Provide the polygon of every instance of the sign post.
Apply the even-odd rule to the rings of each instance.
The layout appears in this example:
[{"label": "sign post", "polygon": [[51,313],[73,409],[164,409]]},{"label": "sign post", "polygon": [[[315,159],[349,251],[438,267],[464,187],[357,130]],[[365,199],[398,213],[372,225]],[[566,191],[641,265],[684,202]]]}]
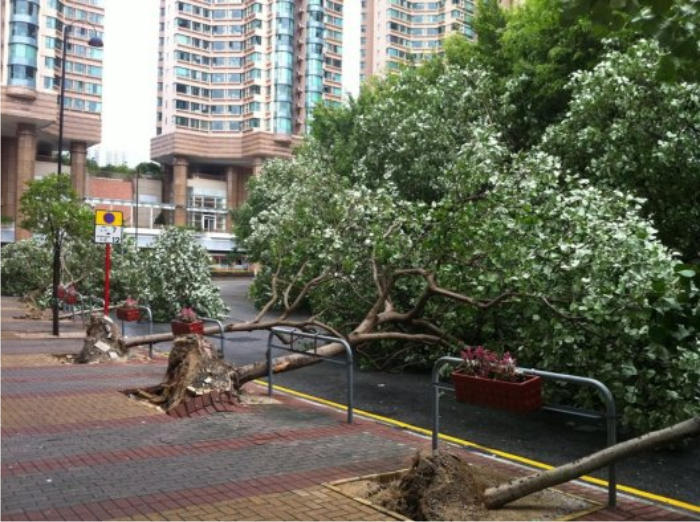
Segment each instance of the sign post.
[{"label": "sign post", "polygon": [[106,244],[105,255],[105,281],[104,304],[104,316],[109,315],[109,302],[111,259],[111,245],[120,243],[122,239],[123,223],[123,213],[120,211],[114,211],[96,210],[95,217],[94,242],[100,244]]},{"label": "sign post", "polygon": [[104,315],[107,316],[109,315],[110,281],[111,259],[111,244],[107,243],[105,251],[105,279],[104,302]]}]

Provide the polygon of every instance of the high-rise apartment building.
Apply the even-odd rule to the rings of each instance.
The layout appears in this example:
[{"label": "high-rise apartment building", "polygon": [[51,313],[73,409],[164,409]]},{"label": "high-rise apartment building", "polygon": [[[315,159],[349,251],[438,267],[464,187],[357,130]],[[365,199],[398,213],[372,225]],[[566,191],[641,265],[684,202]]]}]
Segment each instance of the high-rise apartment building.
[{"label": "high-rise apartment building", "polygon": [[230,233],[231,225],[228,209],[238,207],[245,199],[245,182],[257,173],[266,158],[290,156],[292,147],[305,132],[314,106],[323,103],[341,103],[343,12],[343,0],[160,0],[160,52],[159,61],[157,135],[151,141],[151,158],[165,166],[164,199],[174,205],[173,224],[192,226],[211,233]]},{"label": "high-rise apartment building", "polygon": [[[63,151],[70,151],[70,170],[74,187],[81,195],[85,195],[85,160],[87,147],[101,140],[102,49],[89,46],[90,39],[102,36],[104,15],[103,0],[0,0],[0,73],[2,132],[1,184],[2,190],[3,241],[28,237],[28,232],[20,228],[19,201],[26,188],[26,181],[57,170],[60,100],[60,81],[65,58],[64,129]],[[67,33],[68,45],[64,47],[64,37]]]},{"label": "high-rise apartment building", "polygon": [[399,68],[401,64],[416,62],[441,50],[443,41],[447,34],[457,32],[471,38],[476,37],[473,28],[474,0],[444,0],[424,1],[402,0],[362,0],[361,55],[360,71],[362,80],[378,73],[386,73]]}]

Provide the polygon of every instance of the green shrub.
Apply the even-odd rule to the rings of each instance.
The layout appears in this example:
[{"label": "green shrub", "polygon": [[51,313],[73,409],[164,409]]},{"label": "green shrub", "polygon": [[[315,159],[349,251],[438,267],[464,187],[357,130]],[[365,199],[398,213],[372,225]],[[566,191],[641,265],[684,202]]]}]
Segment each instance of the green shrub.
[{"label": "green shrub", "polygon": [[205,249],[198,244],[191,230],[176,227],[172,227],[164,230],[154,243],[146,258],[145,271],[148,276],[148,287],[145,293],[153,312],[155,321],[168,321],[175,317],[182,308],[187,307],[193,308],[198,315],[217,318],[226,314],[227,308],[220,295],[220,291],[212,282],[210,271],[210,258]]}]

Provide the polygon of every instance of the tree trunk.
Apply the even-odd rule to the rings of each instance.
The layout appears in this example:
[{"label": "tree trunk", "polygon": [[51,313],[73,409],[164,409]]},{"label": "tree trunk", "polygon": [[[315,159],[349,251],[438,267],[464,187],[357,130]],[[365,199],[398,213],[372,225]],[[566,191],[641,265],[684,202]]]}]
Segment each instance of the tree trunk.
[{"label": "tree trunk", "polygon": [[632,455],[652,448],[659,445],[668,443],[688,437],[700,435],[700,417],[696,417],[667,428],[645,434],[639,437],[620,443],[568,464],[529,476],[517,479],[507,484],[487,489],[484,493],[484,503],[490,509],[497,509],[513,501],[535,492],[578,478],[590,472]]},{"label": "tree trunk", "polygon": [[[300,354],[293,354],[272,359],[273,373],[279,373],[307,366],[321,362],[321,359],[313,356]],[[239,386],[255,379],[268,376],[268,368],[267,361],[265,360],[236,368],[237,379]],[[316,351],[317,356],[330,357],[344,353],[345,349],[340,343],[331,343],[320,347]]]},{"label": "tree trunk", "polygon": [[161,406],[167,411],[172,410],[189,397],[203,395],[216,391],[221,392],[237,392],[236,372],[234,367],[223,360],[218,351],[214,349],[208,341],[199,335],[190,334],[177,337],[174,343],[169,358],[165,377],[162,383],[156,386],[134,392],[154,404]]},{"label": "tree trunk", "polygon": [[127,360],[128,350],[122,347],[120,330],[110,318],[98,313],[90,315],[86,330],[86,335],[82,349],[75,360],[78,363],[95,363]]}]

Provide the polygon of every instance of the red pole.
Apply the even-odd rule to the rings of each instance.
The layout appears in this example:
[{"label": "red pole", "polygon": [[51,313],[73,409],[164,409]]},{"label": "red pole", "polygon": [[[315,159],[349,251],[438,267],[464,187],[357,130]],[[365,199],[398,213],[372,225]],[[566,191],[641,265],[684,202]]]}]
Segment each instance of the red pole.
[{"label": "red pole", "polygon": [[104,313],[105,317],[109,315],[109,293],[110,279],[111,257],[111,244],[107,242],[106,246],[105,257],[105,276]]}]

